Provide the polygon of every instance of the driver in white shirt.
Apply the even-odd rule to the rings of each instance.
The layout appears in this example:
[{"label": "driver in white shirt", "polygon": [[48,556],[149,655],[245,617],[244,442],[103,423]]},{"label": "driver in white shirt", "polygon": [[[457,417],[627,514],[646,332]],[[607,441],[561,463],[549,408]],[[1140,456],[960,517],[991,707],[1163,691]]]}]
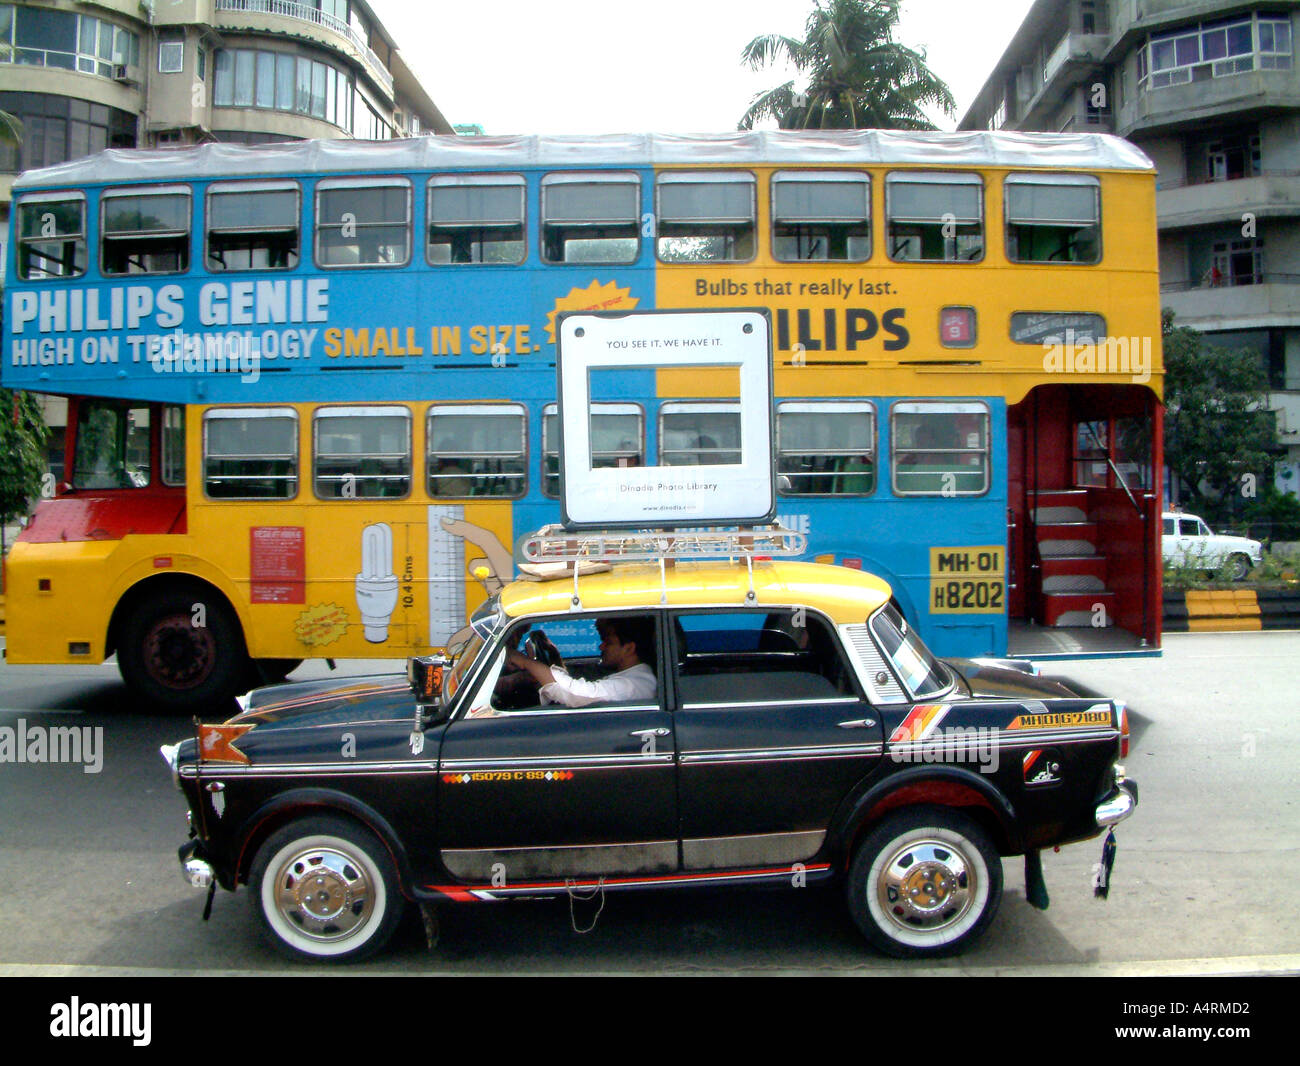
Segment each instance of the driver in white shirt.
[{"label": "driver in white shirt", "polygon": [[589,681],[573,677],[561,666],[550,667],[517,651],[510,651],[507,662],[510,667],[526,672],[540,687],[540,695],[544,703],[556,703],[572,707],[580,707],[602,702],[655,701],[657,686],[655,671],[645,660],[652,659],[653,639],[653,619],[642,616],[613,616],[596,620],[596,625],[601,638],[600,648],[601,666],[614,672],[599,680]]}]

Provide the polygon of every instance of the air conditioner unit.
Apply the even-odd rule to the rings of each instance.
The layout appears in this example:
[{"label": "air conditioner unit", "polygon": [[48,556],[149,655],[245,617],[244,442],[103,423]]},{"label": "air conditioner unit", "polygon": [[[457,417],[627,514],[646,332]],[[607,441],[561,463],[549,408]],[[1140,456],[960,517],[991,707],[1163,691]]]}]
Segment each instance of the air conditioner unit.
[{"label": "air conditioner unit", "polygon": [[117,64],[113,66],[113,73],[112,75],[114,80],[123,83],[133,83],[133,79],[128,76],[128,67],[124,64]]}]

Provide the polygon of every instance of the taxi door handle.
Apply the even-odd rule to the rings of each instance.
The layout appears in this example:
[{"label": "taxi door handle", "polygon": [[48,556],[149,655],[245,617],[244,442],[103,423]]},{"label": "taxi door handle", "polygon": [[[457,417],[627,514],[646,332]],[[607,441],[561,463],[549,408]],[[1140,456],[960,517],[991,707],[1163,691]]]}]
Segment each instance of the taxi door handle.
[{"label": "taxi door handle", "polygon": [[668,728],[661,727],[657,728],[649,728],[630,731],[629,735],[643,739],[648,736],[663,737],[669,735],[670,731]]},{"label": "taxi door handle", "polygon": [[838,726],[843,729],[866,728],[874,727],[876,723],[875,719],[864,718],[863,719],[851,720],[839,722]]}]

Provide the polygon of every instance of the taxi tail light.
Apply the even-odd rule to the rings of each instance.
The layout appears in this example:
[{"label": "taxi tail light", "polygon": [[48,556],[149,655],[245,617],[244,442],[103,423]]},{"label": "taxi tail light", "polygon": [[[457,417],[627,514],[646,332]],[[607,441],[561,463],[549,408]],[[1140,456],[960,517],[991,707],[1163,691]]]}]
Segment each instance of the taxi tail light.
[{"label": "taxi tail light", "polygon": [[1127,707],[1123,701],[1116,701],[1115,705],[1119,720],[1120,736],[1120,758],[1125,759],[1129,756],[1130,740],[1130,728]]}]

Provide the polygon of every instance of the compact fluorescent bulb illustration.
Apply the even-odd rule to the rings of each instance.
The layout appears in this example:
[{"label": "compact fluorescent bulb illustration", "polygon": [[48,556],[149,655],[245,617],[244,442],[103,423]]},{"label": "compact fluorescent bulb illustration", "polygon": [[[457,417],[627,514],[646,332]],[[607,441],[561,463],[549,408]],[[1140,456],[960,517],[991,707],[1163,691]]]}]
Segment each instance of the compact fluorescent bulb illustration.
[{"label": "compact fluorescent bulb illustration", "polygon": [[362,538],[362,567],[355,584],[357,603],[361,613],[366,641],[380,643],[387,641],[390,618],[397,604],[399,580],[393,571],[393,540],[391,527],[383,522],[364,527]]}]

